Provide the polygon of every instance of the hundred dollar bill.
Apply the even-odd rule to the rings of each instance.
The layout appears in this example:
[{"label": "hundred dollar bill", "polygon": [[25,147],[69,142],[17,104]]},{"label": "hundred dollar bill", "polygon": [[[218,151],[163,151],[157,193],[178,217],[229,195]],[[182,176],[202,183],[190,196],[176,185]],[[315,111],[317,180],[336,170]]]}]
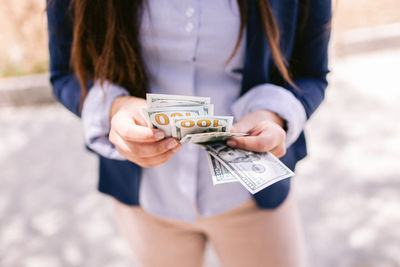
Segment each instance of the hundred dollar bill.
[{"label": "hundred dollar bill", "polygon": [[147,106],[148,107],[156,107],[179,106],[188,106],[199,105],[210,104],[210,98],[208,97],[185,96],[179,95],[157,94],[156,94],[146,94]]},{"label": "hundred dollar bill", "polygon": [[212,177],[213,185],[227,183],[234,182],[238,182],[238,181],[235,176],[232,175],[227,168],[223,165],[211,155],[212,154],[207,153],[207,157]]},{"label": "hundred dollar bill", "polygon": [[295,174],[288,168],[271,153],[258,153],[229,147],[223,143],[210,143],[208,144],[204,144],[206,151],[210,154],[229,170],[230,173],[235,176],[250,193],[254,194],[268,186],[273,184],[283,179],[293,176]]},{"label": "hundred dollar bill", "polygon": [[204,113],[206,115],[210,116],[214,116],[214,104],[203,104],[199,106],[203,107]]},{"label": "hundred dollar bill", "polygon": [[233,120],[233,117],[229,116],[201,116],[197,117],[175,117],[171,118],[171,122],[172,136],[180,140],[188,134],[200,133],[211,132],[229,132],[231,128]]},{"label": "hundred dollar bill", "polygon": [[201,143],[212,142],[223,141],[236,136],[245,136],[249,134],[241,133],[220,132],[208,132],[208,133],[188,134],[182,138],[181,143],[196,143],[194,144]]},{"label": "hundred dollar bill", "polygon": [[142,114],[146,120],[149,127],[152,127],[163,130],[165,134],[165,137],[172,137],[171,124],[171,118],[178,116],[183,116],[187,117],[196,116],[202,116],[206,115],[205,111],[203,106],[179,106],[175,107],[164,107],[142,108]]}]

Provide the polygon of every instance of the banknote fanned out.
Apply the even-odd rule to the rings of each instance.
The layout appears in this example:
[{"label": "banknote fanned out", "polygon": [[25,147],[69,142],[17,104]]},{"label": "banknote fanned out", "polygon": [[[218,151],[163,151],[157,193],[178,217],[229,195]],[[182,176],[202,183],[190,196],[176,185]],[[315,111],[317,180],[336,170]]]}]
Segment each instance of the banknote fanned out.
[{"label": "banknote fanned out", "polygon": [[233,116],[214,116],[214,107],[210,102],[210,98],[206,97],[154,94],[147,94],[147,108],[142,109],[143,116],[146,120],[149,127],[153,127],[164,131],[166,137],[173,137],[177,139],[182,143],[191,143],[198,144],[206,150],[212,180],[214,185],[236,182],[240,182],[250,193],[254,194],[274,183],[294,175],[294,173],[288,168],[271,153],[258,153],[230,147],[226,145],[225,141],[229,138],[248,135],[244,133],[230,133],[233,121]]},{"label": "banknote fanned out", "polygon": [[253,194],[258,192],[266,187],[283,179],[293,176],[295,174],[288,168],[271,153],[258,153],[229,147],[223,143],[210,143],[204,145],[208,153],[209,153],[217,160],[228,169],[230,173],[236,177],[249,192]]},{"label": "banknote fanned out", "polygon": [[187,117],[200,116],[206,115],[204,108],[201,104],[197,106],[177,106],[159,107],[143,108],[142,111],[143,115],[147,122],[149,127],[153,127],[164,131],[166,137],[171,137],[172,135],[171,118],[177,116],[183,116]]},{"label": "banknote fanned out", "polygon": [[171,125],[172,129],[172,136],[178,139],[178,140],[182,140],[187,134],[191,134],[213,132],[229,132],[231,128],[233,120],[233,116],[209,116],[187,117],[182,117],[178,116],[180,117],[175,117],[171,118],[172,122]]}]

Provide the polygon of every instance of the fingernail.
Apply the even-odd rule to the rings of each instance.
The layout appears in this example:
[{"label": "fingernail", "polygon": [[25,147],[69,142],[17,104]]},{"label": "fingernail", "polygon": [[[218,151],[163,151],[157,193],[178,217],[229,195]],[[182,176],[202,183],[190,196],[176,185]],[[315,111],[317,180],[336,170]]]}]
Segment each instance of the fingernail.
[{"label": "fingernail", "polygon": [[177,144],[177,142],[173,140],[172,140],[168,142],[167,147],[169,149],[170,149],[174,148]]},{"label": "fingernail", "polygon": [[175,147],[173,150],[172,148],[172,152],[176,153],[177,152],[181,149],[181,146],[179,146]]},{"label": "fingernail", "polygon": [[159,139],[163,139],[164,137],[164,133],[162,132],[156,132],[154,135],[157,140]]},{"label": "fingernail", "polygon": [[227,142],[227,146],[228,145],[232,147],[235,147],[237,144],[237,142],[233,140],[228,140]]}]

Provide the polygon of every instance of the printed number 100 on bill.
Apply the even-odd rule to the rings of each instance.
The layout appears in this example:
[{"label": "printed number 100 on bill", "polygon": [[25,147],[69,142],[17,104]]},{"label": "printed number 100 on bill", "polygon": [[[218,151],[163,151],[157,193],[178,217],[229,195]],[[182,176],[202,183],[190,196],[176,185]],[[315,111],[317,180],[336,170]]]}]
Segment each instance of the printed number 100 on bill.
[{"label": "printed number 100 on bill", "polygon": [[211,132],[229,132],[231,128],[232,124],[232,117],[218,116],[211,116],[203,117],[205,116],[193,117],[180,117],[176,116],[176,117],[171,118],[172,122],[171,124],[172,128],[172,136],[178,139],[178,140],[182,139],[185,135],[189,134]]}]

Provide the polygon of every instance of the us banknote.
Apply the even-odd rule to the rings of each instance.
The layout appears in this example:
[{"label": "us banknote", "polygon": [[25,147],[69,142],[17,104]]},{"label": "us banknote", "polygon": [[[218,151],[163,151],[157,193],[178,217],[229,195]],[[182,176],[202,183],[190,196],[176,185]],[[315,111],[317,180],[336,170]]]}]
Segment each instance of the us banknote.
[{"label": "us banknote", "polygon": [[207,97],[185,96],[179,95],[156,94],[146,94],[147,108],[156,107],[179,106],[188,106],[199,105],[210,104],[210,99],[211,98]]},{"label": "us banknote", "polygon": [[240,133],[220,132],[208,132],[208,133],[188,134],[183,137],[181,141],[181,143],[195,143],[193,144],[212,142],[224,141],[230,138],[237,136],[245,136],[249,134],[244,133]]},{"label": "us banknote", "polygon": [[293,176],[295,174],[288,168],[271,153],[258,153],[230,147],[223,143],[210,143],[208,144],[203,144],[207,152],[209,153],[224,166],[225,166],[230,173],[237,178],[248,191],[253,194],[258,192],[266,187],[271,185],[283,179]]},{"label": "us banknote", "polygon": [[203,105],[197,106],[178,106],[162,107],[142,108],[142,114],[146,120],[149,127],[153,127],[154,128],[163,130],[165,134],[165,137],[172,137],[171,118],[178,116],[183,116],[187,117],[196,116],[202,116],[207,115]]},{"label": "us banknote", "polygon": [[213,183],[213,185],[228,183],[233,182],[238,182],[238,181],[235,176],[232,175],[227,168],[223,165],[209,153],[207,153],[207,157],[209,165]]},{"label": "us banknote", "polygon": [[200,116],[196,117],[172,117],[171,119],[172,123],[171,124],[172,136],[180,140],[189,134],[201,133],[212,132],[229,132],[232,126],[233,118],[232,116]]}]

